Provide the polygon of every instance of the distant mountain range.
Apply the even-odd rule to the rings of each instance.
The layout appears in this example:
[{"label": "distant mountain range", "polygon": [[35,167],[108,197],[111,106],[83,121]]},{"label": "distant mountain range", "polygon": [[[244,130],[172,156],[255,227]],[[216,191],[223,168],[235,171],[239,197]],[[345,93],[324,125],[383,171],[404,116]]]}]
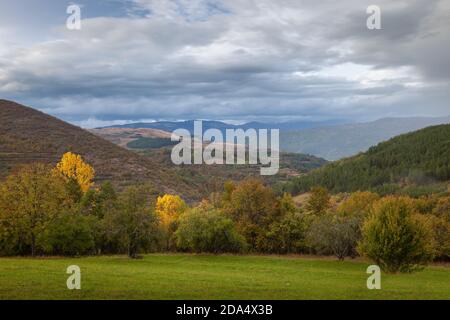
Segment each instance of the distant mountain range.
[{"label": "distant mountain range", "polygon": [[[309,154],[329,160],[335,160],[351,156],[366,150],[370,147],[398,135],[434,125],[450,123],[450,116],[441,118],[412,117],[408,118],[384,118],[372,122],[347,124],[343,123],[336,124],[336,121],[320,122],[304,122],[268,123],[254,122],[238,125],[229,124],[219,121],[203,121],[203,131],[212,128],[221,130],[224,135],[226,129],[272,129],[276,128],[280,129],[280,145],[281,151],[286,152]],[[151,128],[171,132],[180,128],[193,132],[194,120],[174,122],[135,123],[118,126],[112,126],[106,128]]]},{"label": "distant mountain range", "polygon": [[354,155],[367,150],[372,146],[398,135],[418,130],[430,126],[450,123],[450,117],[436,118],[415,117],[413,118],[384,118],[372,122],[349,124],[299,130],[294,130],[282,131],[280,134],[280,147],[282,151],[289,152],[298,152],[310,154],[330,160],[335,160]]},{"label": "distant mountain range", "polygon": [[[221,130],[224,134],[226,129],[243,129],[245,130],[250,128],[259,129],[272,129],[289,130],[304,129],[327,126],[345,123],[347,121],[341,120],[335,120],[315,122],[295,122],[273,123],[256,122],[256,121],[235,125],[220,121],[207,120],[203,120],[203,130],[213,129],[211,128]],[[193,133],[195,120],[188,120],[184,121],[169,121],[147,122],[129,123],[131,124],[108,126],[96,129],[113,128],[131,128],[135,129],[142,128],[148,128],[161,130],[171,132],[177,129],[186,129]]]}]

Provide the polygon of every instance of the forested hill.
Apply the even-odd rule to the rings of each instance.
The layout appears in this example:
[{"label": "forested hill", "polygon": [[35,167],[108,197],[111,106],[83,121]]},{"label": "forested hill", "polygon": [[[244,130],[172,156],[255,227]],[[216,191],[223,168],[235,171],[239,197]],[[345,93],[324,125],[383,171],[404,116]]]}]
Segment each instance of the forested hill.
[{"label": "forested hill", "polygon": [[450,179],[450,125],[438,125],[395,137],[387,141],[370,148],[367,152],[331,163],[308,174],[294,179],[284,185],[284,189],[295,194],[308,191],[313,186],[323,186],[334,192],[350,192],[360,190],[381,189],[392,184],[406,183],[417,184],[425,184],[437,181],[445,181]]}]

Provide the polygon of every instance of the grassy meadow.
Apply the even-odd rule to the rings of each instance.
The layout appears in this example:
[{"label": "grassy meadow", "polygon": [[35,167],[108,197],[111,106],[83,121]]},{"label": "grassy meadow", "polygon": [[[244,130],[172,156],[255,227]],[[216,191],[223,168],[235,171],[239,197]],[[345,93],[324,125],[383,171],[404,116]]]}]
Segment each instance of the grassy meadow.
[{"label": "grassy meadow", "polygon": [[[382,290],[367,290],[366,285],[366,269],[369,263],[359,260],[342,262],[326,258],[289,256],[285,257],[273,256],[196,255],[187,254],[150,254],[141,259],[133,260],[123,256],[113,256],[70,258],[0,258],[0,299],[450,299],[450,268],[443,266],[431,266],[420,272],[409,274],[382,274],[381,282]],[[67,275],[66,268],[70,265],[78,265],[81,269],[81,290],[68,290],[66,286]]]}]

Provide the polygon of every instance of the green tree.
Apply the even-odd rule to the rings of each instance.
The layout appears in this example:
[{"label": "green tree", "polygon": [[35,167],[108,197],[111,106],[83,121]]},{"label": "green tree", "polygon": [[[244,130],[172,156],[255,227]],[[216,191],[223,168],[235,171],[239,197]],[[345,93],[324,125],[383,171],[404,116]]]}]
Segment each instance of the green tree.
[{"label": "green tree", "polygon": [[53,222],[59,213],[73,206],[73,204],[67,192],[65,181],[58,175],[54,174],[51,168],[43,164],[33,164],[24,166],[18,171],[9,176],[0,188],[0,237],[1,251],[7,254],[31,254],[33,257],[38,252],[37,241],[38,236],[46,230],[49,225]]},{"label": "green tree", "polygon": [[126,189],[119,195],[117,208],[113,210],[106,212],[103,221],[106,234],[109,240],[118,244],[121,249],[126,251],[129,257],[134,258],[138,257],[139,252],[149,250],[157,245],[161,237],[157,218],[150,205],[147,189],[131,186]]},{"label": "green tree", "polygon": [[299,253],[307,251],[306,241],[307,229],[308,231],[309,220],[307,216],[298,212],[292,211],[285,214],[282,219],[271,224],[263,239],[261,237],[257,246],[266,252],[283,254],[286,253]]},{"label": "green tree", "polygon": [[111,183],[106,181],[99,189],[90,189],[81,197],[80,202],[80,209],[83,214],[88,215],[92,215],[102,219],[107,211],[113,210],[117,203],[117,195]]},{"label": "green tree", "polygon": [[196,252],[209,252],[213,253],[234,252],[241,252],[245,247],[245,242],[242,236],[236,230],[233,221],[227,217],[217,209],[199,207],[190,210],[181,217],[178,229],[175,234],[177,246],[180,250],[186,250]]},{"label": "green tree", "polygon": [[69,256],[90,254],[95,252],[95,233],[98,222],[97,218],[93,216],[85,216],[76,211],[67,211],[58,215],[39,236],[37,240],[44,253],[55,255],[69,255]]},{"label": "green tree", "polygon": [[399,272],[410,272],[415,270],[426,264],[433,259],[435,247],[431,229],[428,225],[421,217],[413,212],[410,199],[389,196],[380,200],[375,203],[371,214],[364,224],[362,230],[363,237],[358,250],[363,254],[376,262],[385,271],[394,273]]}]

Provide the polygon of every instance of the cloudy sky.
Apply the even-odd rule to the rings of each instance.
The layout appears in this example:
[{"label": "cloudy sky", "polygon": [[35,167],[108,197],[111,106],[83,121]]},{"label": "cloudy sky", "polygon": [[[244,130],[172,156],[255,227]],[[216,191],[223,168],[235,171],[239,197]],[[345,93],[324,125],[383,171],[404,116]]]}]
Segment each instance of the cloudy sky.
[{"label": "cloudy sky", "polygon": [[[356,0],[328,1],[276,0],[80,0],[76,2],[57,0],[0,0],[0,98],[12,99],[82,126],[88,127],[142,120],[213,119],[235,121],[318,121],[338,119],[353,121],[366,121],[388,116],[450,116],[450,0]],[[66,29],[67,6],[74,3],[81,5],[81,30]],[[373,3],[381,8],[381,30],[368,30],[366,8]]]}]

